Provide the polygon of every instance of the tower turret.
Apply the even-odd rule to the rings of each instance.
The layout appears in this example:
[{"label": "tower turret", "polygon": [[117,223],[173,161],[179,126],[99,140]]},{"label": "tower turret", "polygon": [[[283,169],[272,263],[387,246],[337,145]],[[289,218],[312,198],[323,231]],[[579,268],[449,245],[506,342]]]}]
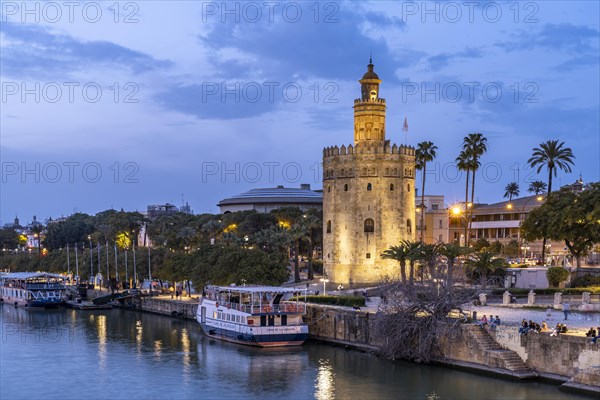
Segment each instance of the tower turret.
[{"label": "tower turret", "polygon": [[379,97],[379,85],[382,82],[374,71],[374,65],[371,58],[366,72],[359,81],[361,85],[361,98],[354,101],[354,145],[366,142],[371,143],[375,141],[385,142],[385,113],[386,107],[385,99]]}]

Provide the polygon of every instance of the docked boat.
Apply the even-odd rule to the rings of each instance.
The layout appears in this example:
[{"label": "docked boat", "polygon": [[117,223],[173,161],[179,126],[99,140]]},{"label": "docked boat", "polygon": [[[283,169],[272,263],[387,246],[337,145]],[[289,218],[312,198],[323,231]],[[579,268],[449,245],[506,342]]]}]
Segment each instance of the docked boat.
[{"label": "docked boat", "polygon": [[211,286],[206,287],[198,308],[196,318],[207,336],[235,343],[261,347],[269,347],[301,345],[308,338],[308,327],[303,321],[303,316],[306,312],[306,303],[299,300],[301,296],[306,296],[306,289],[274,287],[270,286]]},{"label": "docked boat", "polygon": [[65,304],[67,294],[66,293],[65,277],[61,275],[42,272],[18,272],[16,273],[6,273],[0,275],[0,302],[8,304],[30,308],[55,308]]}]

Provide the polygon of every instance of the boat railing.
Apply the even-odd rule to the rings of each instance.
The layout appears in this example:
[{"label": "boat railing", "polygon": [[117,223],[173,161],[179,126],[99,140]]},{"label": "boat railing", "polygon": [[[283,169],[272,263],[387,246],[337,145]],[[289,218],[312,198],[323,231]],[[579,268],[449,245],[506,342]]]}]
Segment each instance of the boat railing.
[{"label": "boat railing", "polygon": [[60,290],[65,289],[65,285],[57,283],[55,284],[47,284],[43,283],[45,284],[28,284],[26,285],[26,289],[31,290]]},{"label": "boat railing", "polygon": [[303,303],[297,303],[293,302],[287,303],[282,303],[271,306],[270,304],[244,304],[228,302],[220,302],[219,300],[218,305],[220,306],[250,314],[271,313],[306,313],[306,305]]}]

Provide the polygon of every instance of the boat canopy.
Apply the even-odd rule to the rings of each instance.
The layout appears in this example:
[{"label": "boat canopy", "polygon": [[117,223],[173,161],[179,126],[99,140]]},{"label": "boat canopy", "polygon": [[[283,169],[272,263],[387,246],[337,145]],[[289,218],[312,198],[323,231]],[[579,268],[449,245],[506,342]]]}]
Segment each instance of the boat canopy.
[{"label": "boat canopy", "polygon": [[25,280],[41,278],[52,278],[64,280],[67,278],[64,276],[59,274],[55,274],[44,272],[15,272],[13,273],[7,273],[0,275],[0,279],[9,280]]},{"label": "boat canopy", "polygon": [[224,292],[253,293],[271,293],[282,294],[304,292],[308,289],[304,288],[294,288],[271,286],[219,286],[209,285],[204,289],[213,291]]}]

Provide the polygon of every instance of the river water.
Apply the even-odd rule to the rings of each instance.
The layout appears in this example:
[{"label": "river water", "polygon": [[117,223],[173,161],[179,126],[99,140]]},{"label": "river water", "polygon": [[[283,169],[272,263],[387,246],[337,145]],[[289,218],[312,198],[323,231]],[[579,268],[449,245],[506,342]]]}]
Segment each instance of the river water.
[{"label": "river water", "polygon": [[368,354],[310,342],[298,348],[278,349],[256,349],[205,338],[196,322],[117,309],[100,311],[61,310],[51,311],[28,311],[3,304],[0,308],[2,334],[0,352],[0,399],[58,399],[280,399],[487,399],[581,399],[590,398],[560,391],[556,385],[534,382],[516,382],[440,367],[382,360]]}]

